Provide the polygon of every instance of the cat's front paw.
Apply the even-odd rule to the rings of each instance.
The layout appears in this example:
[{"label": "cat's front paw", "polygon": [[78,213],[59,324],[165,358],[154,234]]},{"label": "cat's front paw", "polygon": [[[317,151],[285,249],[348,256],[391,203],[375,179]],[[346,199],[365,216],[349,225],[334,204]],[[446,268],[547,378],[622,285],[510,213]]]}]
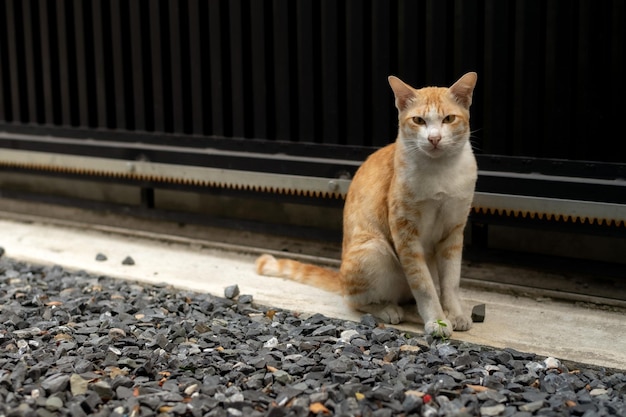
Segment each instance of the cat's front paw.
[{"label": "cat's front paw", "polygon": [[463,331],[469,330],[472,326],[473,322],[470,316],[462,315],[456,316],[448,316],[449,321],[452,323],[452,327],[454,330]]},{"label": "cat's front paw", "polygon": [[453,329],[453,324],[449,320],[445,319],[444,320],[438,319],[439,320],[432,321],[425,323],[424,328],[426,334],[429,334],[435,337],[444,338],[448,338],[452,335]]}]

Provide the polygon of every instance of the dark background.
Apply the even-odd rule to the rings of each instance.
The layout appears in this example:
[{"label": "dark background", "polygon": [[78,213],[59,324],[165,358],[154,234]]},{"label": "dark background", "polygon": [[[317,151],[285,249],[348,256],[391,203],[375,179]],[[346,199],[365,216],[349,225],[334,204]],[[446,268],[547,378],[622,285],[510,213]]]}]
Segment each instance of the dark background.
[{"label": "dark background", "polygon": [[[14,131],[38,125],[54,136],[55,129],[102,130],[121,136],[131,132],[147,132],[146,142],[169,133],[201,139],[205,137],[315,143],[323,154],[326,145],[381,146],[395,139],[397,119],[387,75],[394,74],[416,87],[428,85],[449,85],[469,70],[480,74],[472,110],[473,145],[478,154],[623,163],[623,141],[626,4],[621,0],[477,1],[325,0],[223,1],[91,0],[0,0],[0,126]],[[331,147],[327,153],[340,157],[343,147]]]}]

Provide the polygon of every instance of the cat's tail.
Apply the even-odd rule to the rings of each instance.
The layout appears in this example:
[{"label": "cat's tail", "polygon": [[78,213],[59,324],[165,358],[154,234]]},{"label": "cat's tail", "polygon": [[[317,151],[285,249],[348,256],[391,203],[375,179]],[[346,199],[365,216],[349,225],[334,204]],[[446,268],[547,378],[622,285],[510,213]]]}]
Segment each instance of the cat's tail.
[{"label": "cat's tail", "polygon": [[288,259],[276,259],[273,255],[265,254],[256,259],[256,272],[261,275],[285,278],[291,280],[316,287],[331,292],[341,293],[340,275],[338,271],[333,270],[310,264]]}]

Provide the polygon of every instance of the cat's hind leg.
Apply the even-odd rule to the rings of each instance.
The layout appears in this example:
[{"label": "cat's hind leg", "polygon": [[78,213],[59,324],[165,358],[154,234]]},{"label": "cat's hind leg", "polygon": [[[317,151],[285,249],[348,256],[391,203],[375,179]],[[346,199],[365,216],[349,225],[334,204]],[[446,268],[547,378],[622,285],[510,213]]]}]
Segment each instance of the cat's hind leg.
[{"label": "cat's hind leg", "polygon": [[396,324],[404,320],[405,312],[401,305],[412,299],[411,293],[394,251],[384,239],[374,238],[362,239],[362,243],[354,246],[344,253],[341,269],[341,277],[345,300],[350,307],[361,312],[369,313],[387,323]]}]

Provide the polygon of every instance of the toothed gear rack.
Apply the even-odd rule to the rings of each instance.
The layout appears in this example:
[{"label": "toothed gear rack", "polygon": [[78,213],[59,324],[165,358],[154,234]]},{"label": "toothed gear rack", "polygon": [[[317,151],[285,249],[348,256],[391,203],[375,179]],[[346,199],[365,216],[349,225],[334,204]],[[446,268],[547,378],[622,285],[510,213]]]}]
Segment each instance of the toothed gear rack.
[{"label": "toothed gear rack", "polygon": [[[145,134],[111,135],[101,131],[67,132],[66,136],[43,134],[45,130],[32,129],[32,134],[0,131],[0,171],[15,171],[112,182],[139,184],[143,188],[217,189],[229,192],[271,196],[275,198],[303,199],[316,204],[341,205],[349,187],[351,177],[367,155],[373,152],[371,148],[288,143],[260,140],[241,140]],[[478,155],[479,175],[471,216],[472,221],[484,224],[513,222],[517,224],[582,228],[594,232],[622,235],[626,232],[626,164],[619,164]]]}]

